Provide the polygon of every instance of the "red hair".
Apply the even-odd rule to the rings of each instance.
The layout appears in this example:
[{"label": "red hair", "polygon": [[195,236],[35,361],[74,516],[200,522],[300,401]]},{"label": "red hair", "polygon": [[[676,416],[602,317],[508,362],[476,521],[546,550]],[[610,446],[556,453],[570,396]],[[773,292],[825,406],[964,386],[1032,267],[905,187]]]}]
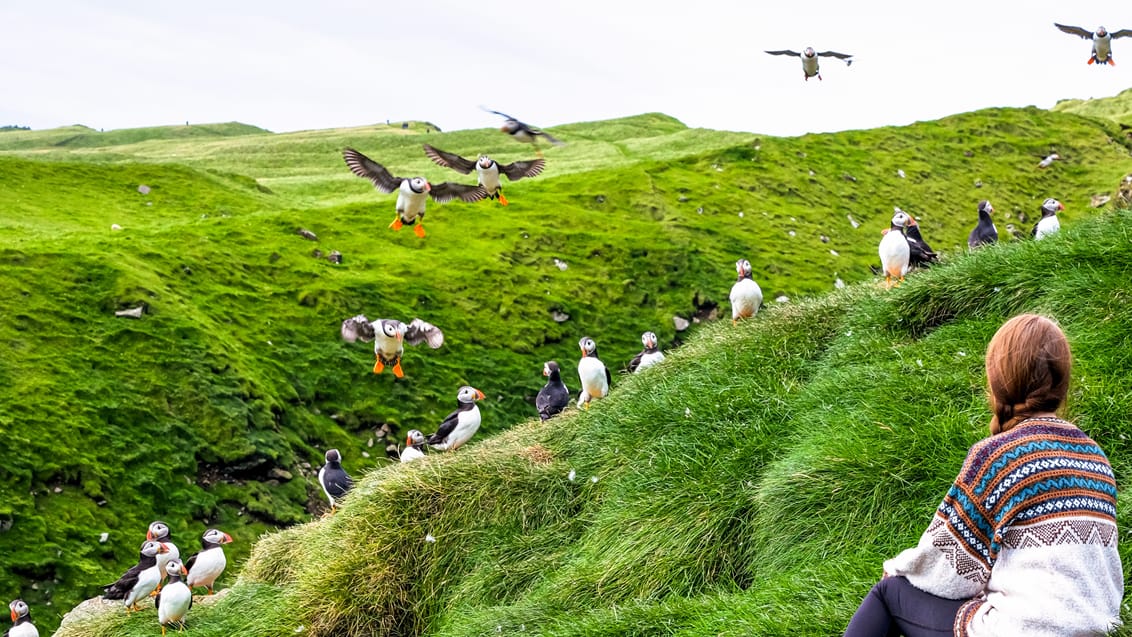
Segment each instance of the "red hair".
[{"label": "red hair", "polygon": [[1070,377],[1071,355],[1068,341],[1059,326],[1051,319],[1036,314],[1023,314],[1010,319],[1000,327],[988,345],[986,355],[986,369],[990,404],[993,415],[990,425],[991,434],[1007,431],[1023,420],[1035,414],[1057,411],[1066,399]]}]

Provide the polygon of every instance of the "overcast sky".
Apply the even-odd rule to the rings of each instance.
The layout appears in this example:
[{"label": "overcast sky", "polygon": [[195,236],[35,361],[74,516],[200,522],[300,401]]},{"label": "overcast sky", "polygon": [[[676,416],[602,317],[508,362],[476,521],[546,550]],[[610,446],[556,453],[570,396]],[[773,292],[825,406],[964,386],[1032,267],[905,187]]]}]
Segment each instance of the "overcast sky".
[{"label": "overcast sky", "polygon": [[[405,119],[429,120],[446,130],[497,126],[501,119],[479,109],[480,104],[542,127],[660,111],[691,126],[782,135],[904,124],[992,106],[1051,106],[1059,99],[1111,96],[1132,85],[1132,37],[1113,42],[1116,67],[1087,66],[1091,43],[1054,29],[1053,21],[1086,27],[1132,28],[1132,14],[1116,2],[995,1],[899,2],[713,0],[630,2],[624,0],[518,1],[474,0],[284,0],[163,2],[159,0],[0,0],[0,125],[22,125],[38,129],[77,124],[106,129],[173,124],[237,121],[279,132],[370,124]],[[801,49],[807,46],[855,55],[852,67],[830,58],[822,62],[823,81],[804,81],[799,60],[767,55],[764,49]]]}]

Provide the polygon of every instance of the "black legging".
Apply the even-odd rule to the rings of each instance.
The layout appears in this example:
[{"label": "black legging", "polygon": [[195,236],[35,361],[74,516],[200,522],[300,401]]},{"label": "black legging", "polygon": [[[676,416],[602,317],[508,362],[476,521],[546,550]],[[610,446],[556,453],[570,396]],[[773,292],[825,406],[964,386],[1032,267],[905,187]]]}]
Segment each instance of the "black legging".
[{"label": "black legging", "polygon": [[845,637],[947,637],[953,636],[953,624],[958,608],[968,600],[948,600],[917,589],[901,576],[885,577],[873,587],[863,600],[844,633]]}]

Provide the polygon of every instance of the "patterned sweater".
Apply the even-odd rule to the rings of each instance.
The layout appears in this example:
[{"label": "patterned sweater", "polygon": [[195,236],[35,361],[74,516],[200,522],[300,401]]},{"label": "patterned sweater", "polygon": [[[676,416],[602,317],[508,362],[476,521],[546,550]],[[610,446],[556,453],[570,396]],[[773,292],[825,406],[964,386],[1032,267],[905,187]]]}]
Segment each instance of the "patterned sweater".
[{"label": "patterned sweater", "polygon": [[1115,478],[1106,456],[1097,444],[1073,424],[1053,417],[1026,420],[1007,431],[980,441],[971,448],[959,474],[916,547],[906,550],[884,563],[886,574],[904,576],[917,588],[947,599],[971,599],[959,609],[954,626],[955,637],[1101,635],[1118,625],[1124,579],[1117,547]]}]

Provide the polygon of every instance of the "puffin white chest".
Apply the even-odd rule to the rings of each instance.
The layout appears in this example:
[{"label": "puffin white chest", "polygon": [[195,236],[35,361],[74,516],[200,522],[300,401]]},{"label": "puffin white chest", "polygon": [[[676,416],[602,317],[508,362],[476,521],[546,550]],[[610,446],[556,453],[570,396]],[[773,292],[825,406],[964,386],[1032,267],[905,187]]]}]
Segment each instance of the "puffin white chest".
[{"label": "puffin white chest", "polygon": [[173,543],[168,540],[161,541],[169,552],[156,554],[156,567],[158,571],[160,579],[164,579],[165,575],[165,566],[171,561],[175,559],[180,559],[179,549]]},{"label": "puffin white chest", "polygon": [[479,183],[486,189],[489,195],[497,192],[501,189],[501,185],[499,169],[497,164],[493,163],[489,168],[485,169],[481,167],[477,164],[477,170]]},{"label": "puffin white chest", "polygon": [[878,248],[878,252],[884,272],[888,275],[894,277],[903,277],[909,269],[910,255],[910,249],[906,238],[902,232],[894,229],[889,231],[882,239]]},{"label": "puffin white chest", "polygon": [[200,552],[197,556],[187,577],[187,583],[189,587],[198,586],[211,586],[225,569],[226,565],[226,557],[222,547],[214,547]]},{"label": "puffin white chest", "polygon": [[394,337],[387,336],[380,328],[375,330],[374,345],[375,354],[387,362],[391,362],[404,353],[404,342]]},{"label": "puffin white chest", "polygon": [[733,284],[729,297],[732,307],[733,319],[752,316],[757,313],[761,305],[763,298],[760,286],[752,279],[744,278]]},{"label": "puffin white chest", "polygon": [[145,569],[140,573],[137,581],[134,586],[126,597],[123,604],[128,608],[147,597],[151,592],[155,590],[161,579],[160,575],[163,571],[159,571],[156,565]]},{"label": "puffin white chest", "polygon": [[1061,227],[1058,218],[1055,216],[1049,216],[1039,220],[1036,227],[1035,238],[1037,239],[1041,239],[1046,236],[1057,233]]},{"label": "puffin white chest", "polygon": [[159,623],[163,625],[168,623],[181,621],[191,606],[192,596],[191,591],[185,583],[179,580],[166,585],[160,593],[160,600],[158,608],[158,615]]},{"label": "puffin white chest", "polygon": [[812,77],[817,75],[819,70],[819,60],[818,56],[808,57],[804,55],[802,56],[802,64],[805,76],[808,77]]},{"label": "puffin white chest", "polygon": [[443,451],[454,450],[468,441],[477,431],[481,423],[481,416],[480,411],[477,405],[473,404],[471,409],[460,411],[457,416],[457,424],[452,432],[443,443],[433,446],[438,449]]},{"label": "puffin white chest", "polygon": [[584,392],[592,397],[603,397],[607,395],[609,390],[608,382],[606,376],[606,369],[603,363],[599,359],[588,356],[582,358],[579,362],[578,367],[580,383]]},{"label": "puffin white chest", "polygon": [[400,463],[406,463],[411,462],[425,457],[425,454],[420,450],[414,446],[408,446],[400,453]]},{"label": "puffin white chest", "polygon": [[664,354],[658,350],[657,352],[647,353],[643,355],[637,368],[638,371],[658,363],[664,359]]},{"label": "puffin white chest", "polygon": [[26,622],[21,624],[12,626],[12,627],[8,632],[4,633],[10,637],[40,637],[37,628],[31,622]]},{"label": "puffin white chest", "polygon": [[418,193],[413,191],[408,181],[404,181],[398,192],[398,196],[396,205],[396,209],[403,221],[408,222],[414,221],[417,217],[424,213],[428,196],[427,192]]},{"label": "puffin white chest", "polygon": [[1094,36],[1093,46],[1096,58],[1098,63],[1105,63],[1109,58],[1111,51],[1111,35],[1107,35],[1102,38]]}]

